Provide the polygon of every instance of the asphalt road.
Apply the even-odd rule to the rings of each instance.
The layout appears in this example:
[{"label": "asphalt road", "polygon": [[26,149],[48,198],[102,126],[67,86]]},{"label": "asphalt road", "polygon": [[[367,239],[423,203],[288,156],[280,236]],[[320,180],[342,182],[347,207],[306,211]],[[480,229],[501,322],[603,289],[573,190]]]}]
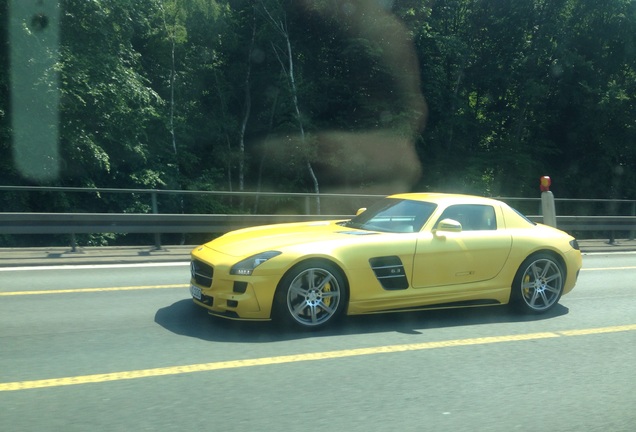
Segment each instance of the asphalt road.
[{"label": "asphalt road", "polygon": [[341,430],[352,431],[635,431],[636,420],[636,253],[586,255],[579,283],[551,314],[538,317],[517,316],[504,307],[351,317],[337,327],[319,332],[281,331],[269,323],[240,323],[211,318],[190,303],[187,286],[189,274],[187,263],[122,264],[93,266],[0,268],[0,431],[180,431],[184,430],[243,431]]}]

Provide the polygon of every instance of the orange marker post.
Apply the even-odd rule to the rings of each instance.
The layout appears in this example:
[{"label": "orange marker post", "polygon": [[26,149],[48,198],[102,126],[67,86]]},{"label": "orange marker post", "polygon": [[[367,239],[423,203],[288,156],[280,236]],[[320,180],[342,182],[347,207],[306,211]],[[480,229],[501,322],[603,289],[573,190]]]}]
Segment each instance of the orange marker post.
[{"label": "orange marker post", "polygon": [[540,179],[540,183],[541,197],[542,207],[543,223],[556,228],[557,226],[556,220],[555,201],[553,193],[550,191],[551,181],[550,176],[542,176]]}]

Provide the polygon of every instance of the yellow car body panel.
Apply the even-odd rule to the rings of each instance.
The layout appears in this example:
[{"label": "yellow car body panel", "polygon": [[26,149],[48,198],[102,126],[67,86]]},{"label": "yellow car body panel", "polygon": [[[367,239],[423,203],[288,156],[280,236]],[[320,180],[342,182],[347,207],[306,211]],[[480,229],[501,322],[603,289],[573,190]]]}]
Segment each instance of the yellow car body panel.
[{"label": "yellow car body panel", "polygon": [[[418,223],[418,214],[406,213],[374,220],[375,225],[359,228],[353,223],[366,215],[366,211],[350,221],[328,221],[282,224],[248,228],[228,233],[192,251],[193,269],[191,288],[195,303],[207,309],[212,314],[234,319],[271,320],[276,293],[282,278],[302,262],[327,262],[339,269],[346,282],[346,313],[350,315],[431,308],[503,304],[510,302],[512,284],[524,260],[536,254],[552,257],[563,269],[563,295],[573,288],[582,265],[581,255],[572,237],[557,229],[530,222],[504,203],[492,199],[463,195],[441,194],[400,194],[385,198],[390,202],[423,203],[431,211]],[[265,252],[273,254],[258,258],[248,275],[232,269],[240,263]],[[476,209],[481,219],[475,228],[469,228],[471,212]],[[438,229],[441,220],[452,222],[449,226],[463,227]],[[195,274],[210,272],[209,279]],[[449,214],[464,221],[458,224]]]}]

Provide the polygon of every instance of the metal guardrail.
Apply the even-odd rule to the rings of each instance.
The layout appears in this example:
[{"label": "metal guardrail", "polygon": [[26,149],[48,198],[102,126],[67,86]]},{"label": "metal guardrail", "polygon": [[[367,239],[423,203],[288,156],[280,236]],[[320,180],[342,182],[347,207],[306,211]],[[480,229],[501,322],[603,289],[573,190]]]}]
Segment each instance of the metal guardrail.
[{"label": "metal guardrail", "polygon": [[[557,216],[557,227],[562,230],[569,232],[578,231],[632,231],[636,230],[636,216]],[[533,216],[529,218],[535,222],[541,223],[543,219],[541,216]]]},{"label": "metal guardrail", "polygon": [[130,214],[96,213],[0,213],[0,234],[70,234],[72,251],[77,249],[76,234],[107,233],[144,233],[155,234],[155,249],[161,249],[161,234],[177,233],[181,234],[190,233],[223,233],[233,230],[253,226],[289,222],[301,222],[315,220],[347,219],[352,216],[324,215],[210,215],[188,214]]},{"label": "metal guardrail", "polygon": [[209,215],[187,214],[122,214],[100,213],[0,213],[0,234],[77,234],[100,233],[221,233],[252,226],[289,222],[300,222],[314,220],[347,219],[352,216],[322,215]]},{"label": "metal guardrail", "polygon": [[[0,234],[71,234],[71,245],[75,248],[75,235],[93,233],[146,233],[155,234],[155,247],[160,248],[160,235],[171,233],[221,233],[240,228],[284,222],[296,222],[312,220],[347,219],[351,215],[311,215],[311,200],[318,198],[343,200],[348,201],[363,199],[365,203],[370,199],[379,199],[381,195],[290,193],[258,192],[198,191],[140,189],[45,187],[25,186],[0,186],[0,191],[19,192],[90,193],[94,194],[111,193],[145,194],[150,195],[153,213],[44,213],[0,212]],[[162,195],[251,197],[257,200],[261,198],[290,198],[304,200],[305,215],[237,214],[162,214],[158,212],[157,197]],[[600,231],[609,233],[609,241],[613,243],[615,231],[627,231],[632,239],[636,230],[636,200],[610,200],[556,199],[557,203],[568,205],[573,203],[600,204],[612,206],[629,205],[628,216],[557,216],[557,226],[566,232]],[[504,202],[540,203],[540,198],[513,198],[497,197]],[[532,221],[543,222],[542,216],[529,216]]]},{"label": "metal guardrail", "polygon": [[[246,227],[279,223],[318,220],[350,219],[353,215],[237,215],[229,214],[207,215],[185,214],[125,214],[103,213],[0,213],[0,234],[71,234],[104,233],[218,233]],[[564,231],[629,231],[636,230],[636,216],[557,216],[557,226]],[[542,216],[528,216],[535,222],[542,223]]]},{"label": "metal guardrail", "polygon": [[[298,222],[314,220],[348,219],[353,215],[243,215],[227,214],[209,215],[187,214],[126,214],[104,213],[0,213],[0,234],[71,234],[104,233],[220,233],[246,227],[287,222]],[[636,231],[636,216],[557,216],[557,226],[564,231]],[[542,223],[542,216],[528,216],[532,221]]]}]

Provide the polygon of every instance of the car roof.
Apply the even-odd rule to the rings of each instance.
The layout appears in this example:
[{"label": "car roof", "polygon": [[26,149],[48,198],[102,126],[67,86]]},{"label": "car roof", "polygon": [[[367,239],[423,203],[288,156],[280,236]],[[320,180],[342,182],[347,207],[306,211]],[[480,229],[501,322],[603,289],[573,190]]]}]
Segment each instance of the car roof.
[{"label": "car roof", "polygon": [[389,196],[389,198],[406,199],[420,201],[430,202],[447,205],[458,204],[488,204],[492,205],[501,204],[501,202],[494,199],[471,195],[443,193],[403,193]]}]

